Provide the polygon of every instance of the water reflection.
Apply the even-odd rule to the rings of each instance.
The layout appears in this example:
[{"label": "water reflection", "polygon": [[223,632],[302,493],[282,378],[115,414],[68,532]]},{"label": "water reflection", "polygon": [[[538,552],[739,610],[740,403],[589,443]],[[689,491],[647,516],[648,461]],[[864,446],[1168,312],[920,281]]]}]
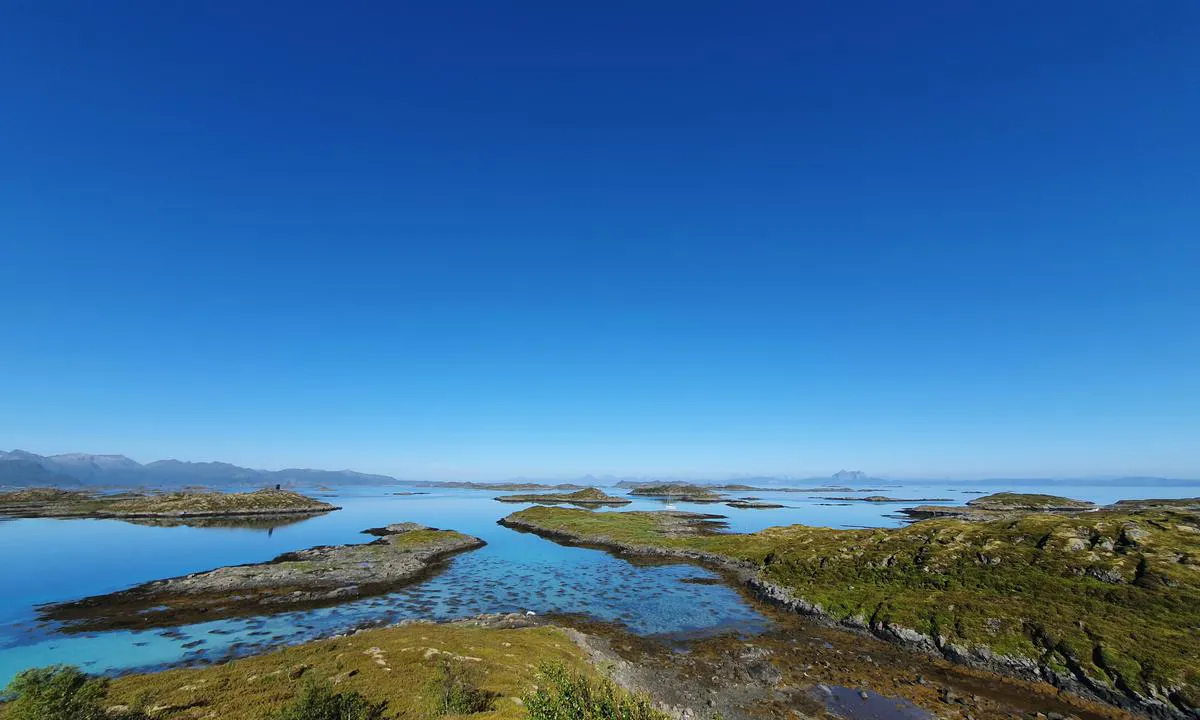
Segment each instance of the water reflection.
[{"label": "water reflection", "polygon": [[124,518],[124,521],[143,526],[167,528],[180,527],[229,529],[259,531],[265,531],[268,536],[272,535],[275,529],[291,526],[313,519],[324,513],[314,513],[301,515],[247,516],[218,518],[214,517]]},{"label": "water reflection", "polygon": [[866,689],[855,690],[850,688],[820,684],[814,692],[814,696],[823,703],[829,712],[847,720],[931,720],[933,714],[902,698],[890,698]]}]

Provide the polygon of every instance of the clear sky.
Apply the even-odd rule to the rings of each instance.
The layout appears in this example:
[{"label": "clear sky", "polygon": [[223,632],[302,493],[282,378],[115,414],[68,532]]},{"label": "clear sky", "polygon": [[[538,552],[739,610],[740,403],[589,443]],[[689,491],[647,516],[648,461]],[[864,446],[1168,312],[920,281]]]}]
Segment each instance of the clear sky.
[{"label": "clear sky", "polygon": [[615,474],[826,474],[845,467],[894,476],[1157,474],[1200,477],[1200,2],[1172,1],[708,3],[556,2],[309,3],[12,1],[0,10],[0,447],[44,452],[115,452],[141,459],[223,460],[259,467],[344,467],[428,479]]}]

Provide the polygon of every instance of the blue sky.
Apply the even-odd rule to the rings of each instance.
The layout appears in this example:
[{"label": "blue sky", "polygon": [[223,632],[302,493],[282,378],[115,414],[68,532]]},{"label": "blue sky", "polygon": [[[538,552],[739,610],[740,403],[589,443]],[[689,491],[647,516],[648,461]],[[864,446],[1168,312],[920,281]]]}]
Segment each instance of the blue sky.
[{"label": "blue sky", "polygon": [[1080,1],[1045,3],[297,3],[5,3],[0,24],[0,447],[221,460],[261,467],[347,467],[426,479],[613,474],[826,474],[846,467],[895,476],[1200,474],[1200,3]]}]

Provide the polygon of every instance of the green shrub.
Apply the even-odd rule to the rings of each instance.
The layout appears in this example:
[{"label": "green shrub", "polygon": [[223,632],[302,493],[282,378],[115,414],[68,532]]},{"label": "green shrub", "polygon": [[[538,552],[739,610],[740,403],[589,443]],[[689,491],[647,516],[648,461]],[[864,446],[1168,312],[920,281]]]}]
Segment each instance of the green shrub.
[{"label": "green shrub", "polygon": [[479,688],[470,667],[443,658],[438,664],[436,673],[429,685],[429,690],[433,698],[433,715],[438,716],[453,714],[460,715],[477,713],[491,710],[493,706],[494,694]]},{"label": "green shrub", "polygon": [[541,684],[537,690],[526,695],[523,700],[528,712],[529,720],[668,720],[668,716],[652,707],[647,698],[626,693],[607,680],[592,681],[577,673],[570,672],[560,663],[546,663],[540,667]]},{"label": "green shrub", "polygon": [[6,709],[5,720],[143,720],[146,716],[138,710],[110,714],[106,711],[105,702],[108,690],[108,679],[92,677],[73,666],[57,665],[23,671],[14,678],[3,693],[11,700]]},{"label": "green shrub", "polygon": [[268,716],[269,720],[383,720],[387,702],[372,703],[359,693],[353,691],[338,693],[333,692],[331,684],[308,681],[292,704]]}]

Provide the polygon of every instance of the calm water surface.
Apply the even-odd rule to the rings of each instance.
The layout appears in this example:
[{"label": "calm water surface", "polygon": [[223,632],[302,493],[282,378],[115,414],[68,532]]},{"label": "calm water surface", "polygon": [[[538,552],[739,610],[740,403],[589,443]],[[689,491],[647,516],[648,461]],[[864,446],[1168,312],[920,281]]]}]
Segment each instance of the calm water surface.
[{"label": "calm water surface", "polygon": [[[94,672],[117,672],[181,662],[204,662],[337,633],[357,626],[416,618],[447,619],[484,613],[518,611],[583,613],[601,620],[618,622],[643,635],[694,635],[732,630],[758,632],[769,622],[730,587],[681,582],[686,578],[712,577],[708,571],[688,564],[636,565],[596,550],[568,547],[495,525],[499,518],[524,506],[494,502],[491,492],[432,489],[428,495],[396,496],[394,487],[314,493],[344,507],[341,511],[268,529],[149,527],[113,520],[0,520],[0,542],[6,569],[0,603],[0,686],[24,668],[55,663],[72,663]],[[282,553],[318,545],[371,541],[361,530],[403,520],[470,533],[487,541],[487,547],[455,557],[442,574],[397,592],[328,608],[143,631],[67,634],[35,621],[35,605],[119,590],[141,582],[229,565],[268,560]],[[749,494],[789,506],[779,510],[739,510],[720,505],[675,504],[676,509],[727,514],[732,531],[744,532],[797,523],[835,527],[896,527],[905,521],[895,513],[906,504],[840,503],[819,498],[852,493],[731,493],[734,497]],[[1055,492],[1105,503],[1123,498],[1193,496],[1197,487],[1056,487]],[[907,498],[946,497],[958,505],[975,496],[954,485],[876,485],[872,493]],[[660,501],[640,500],[621,509],[663,509]],[[971,490],[1013,489],[969,485]]]}]

